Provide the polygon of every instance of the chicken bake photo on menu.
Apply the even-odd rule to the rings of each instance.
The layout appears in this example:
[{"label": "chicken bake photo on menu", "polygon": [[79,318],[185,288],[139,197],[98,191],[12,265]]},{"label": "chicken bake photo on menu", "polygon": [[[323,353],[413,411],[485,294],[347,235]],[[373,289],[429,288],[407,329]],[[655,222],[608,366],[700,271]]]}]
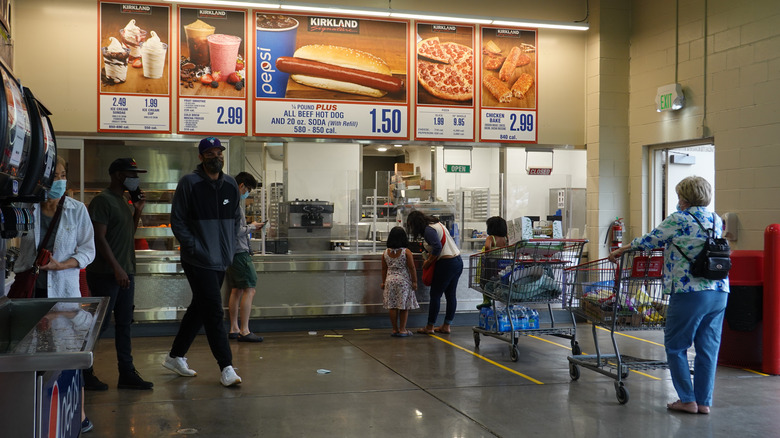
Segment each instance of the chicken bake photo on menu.
[{"label": "chicken bake photo on menu", "polygon": [[407,74],[406,50],[407,28],[405,23],[385,21],[361,20],[352,18],[293,16],[258,13],[256,17],[257,66],[256,79],[257,98],[293,98],[362,101],[405,102],[407,98],[406,78]]},{"label": "chicken bake photo on menu", "polygon": [[482,28],[482,107],[503,107],[536,109],[536,32],[514,29],[504,29]]}]

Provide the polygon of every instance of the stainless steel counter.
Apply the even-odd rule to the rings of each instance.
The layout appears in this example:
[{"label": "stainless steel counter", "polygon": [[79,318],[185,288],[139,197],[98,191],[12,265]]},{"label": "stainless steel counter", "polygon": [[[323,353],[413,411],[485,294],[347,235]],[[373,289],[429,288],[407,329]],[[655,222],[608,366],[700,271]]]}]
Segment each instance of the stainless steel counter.
[{"label": "stainless steel counter", "polygon": [[[334,251],[313,254],[253,255],[253,262],[258,274],[258,282],[251,315],[252,319],[265,318],[305,317],[384,314],[381,284],[381,253],[356,254]],[[180,264],[178,251],[137,251],[136,298],[135,320],[141,322],[174,321],[181,318],[191,299],[190,289]],[[458,290],[459,310],[473,311],[476,305],[482,301],[482,295],[468,288],[468,256],[463,254],[464,268]],[[422,307],[415,312],[427,312],[428,288],[418,281],[417,298]],[[228,289],[223,285],[224,306],[227,307]],[[421,262],[420,255],[415,258],[419,273]]]}]

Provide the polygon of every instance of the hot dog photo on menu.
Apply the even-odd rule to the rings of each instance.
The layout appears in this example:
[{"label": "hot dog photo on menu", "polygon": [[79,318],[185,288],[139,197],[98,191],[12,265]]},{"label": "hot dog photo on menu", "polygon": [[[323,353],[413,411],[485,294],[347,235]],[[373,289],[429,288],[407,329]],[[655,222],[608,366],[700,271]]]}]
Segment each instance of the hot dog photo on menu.
[{"label": "hot dog photo on menu", "polygon": [[100,38],[98,50],[100,57],[100,91],[106,93],[139,94],[168,94],[170,69],[169,60],[170,41],[169,16],[170,11],[168,7],[114,3],[100,3]]},{"label": "hot dog photo on menu", "polygon": [[482,107],[504,107],[530,109],[536,109],[536,31],[509,29],[482,28],[481,66],[482,70]]},{"label": "hot dog photo on menu", "polygon": [[179,94],[185,96],[245,97],[246,75],[246,43],[245,12],[213,9],[179,7]]},{"label": "hot dog photo on menu", "polygon": [[362,101],[407,102],[407,28],[405,23],[340,17],[322,17],[256,13],[257,66],[256,77],[256,98],[287,98]]},{"label": "hot dog photo on menu", "polygon": [[417,104],[446,105],[472,105],[474,94],[474,59],[473,42],[474,28],[469,26],[458,26],[447,24],[423,24],[417,24],[416,60],[417,88]]}]

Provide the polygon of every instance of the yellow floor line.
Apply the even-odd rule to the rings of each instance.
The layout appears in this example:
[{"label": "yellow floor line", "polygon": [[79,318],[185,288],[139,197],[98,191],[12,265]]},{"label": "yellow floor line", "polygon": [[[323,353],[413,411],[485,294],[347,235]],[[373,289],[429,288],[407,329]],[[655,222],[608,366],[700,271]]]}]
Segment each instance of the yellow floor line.
[{"label": "yellow floor line", "polygon": [[429,334],[429,336],[439,340],[447,344],[462,350],[472,355],[489,363],[526,379],[536,384],[543,385],[544,383],[524,374],[500,364],[476,353],[467,349],[435,335]]},{"label": "yellow floor line", "polygon": [[743,368],[742,370],[745,371],[767,377],[771,375],[769,374],[765,374],[765,373],[750,369]]},{"label": "yellow floor line", "polygon": [[[616,331],[615,334],[618,335],[637,340],[649,343],[655,345],[659,346],[664,347],[664,344],[662,344],[652,341],[633,336],[622,333]],[[611,331],[599,326],[597,326],[598,329],[603,330],[608,332]]]},{"label": "yellow floor line", "polygon": [[[532,338],[552,344],[565,349],[569,350],[572,349],[568,346],[558,343],[532,335],[530,335],[527,337]],[[657,380],[661,380],[661,379],[651,375],[641,372],[634,370],[629,370],[632,372],[652,379]],[[581,355],[586,355],[588,354],[582,351]],[[617,364],[612,364],[615,366]]]},{"label": "yellow floor line", "polygon": [[[571,351],[571,347],[555,342],[533,335],[527,335],[527,337],[546,342],[551,344],[568,350]],[[582,352],[581,354],[583,355],[587,355],[587,353]]]}]

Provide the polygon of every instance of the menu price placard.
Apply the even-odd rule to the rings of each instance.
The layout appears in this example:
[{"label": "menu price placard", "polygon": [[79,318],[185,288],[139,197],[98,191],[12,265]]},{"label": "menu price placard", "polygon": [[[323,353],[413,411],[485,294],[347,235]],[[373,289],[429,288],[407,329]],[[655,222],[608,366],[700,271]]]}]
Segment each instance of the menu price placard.
[{"label": "menu price placard", "polygon": [[246,112],[247,104],[246,81],[246,10],[234,10],[180,7],[178,25],[179,42],[178,46],[180,62],[178,68],[179,79],[178,94],[178,132],[192,134],[232,134],[243,135],[247,134]]},{"label": "menu price placard", "polygon": [[408,51],[409,47],[409,22],[400,20],[377,20],[345,16],[281,15],[277,12],[254,11],[256,53],[251,55],[254,59],[255,103],[254,135],[265,136],[408,139],[410,134],[409,119]]},{"label": "menu price placard", "polygon": [[258,117],[256,129],[261,132],[285,136],[311,136],[320,137],[327,136],[352,138],[359,137],[396,138],[408,131],[408,112],[406,106],[353,104],[345,103],[323,103],[280,101],[264,101],[257,103],[256,112],[262,111],[264,116]]},{"label": "menu price placard", "polygon": [[111,2],[99,2],[99,36],[96,51],[99,57],[99,78],[98,101],[99,109],[98,132],[140,132],[153,131],[171,133],[170,88],[170,6],[164,5]]},{"label": "menu price placard", "polygon": [[438,108],[418,107],[416,121],[416,134],[417,138],[422,138],[473,139],[474,133],[474,112],[473,108]]},{"label": "menu price placard", "polygon": [[245,101],[241,100],[212,99],[200,98],[180,98],[179,103],[179,113],[178,128],[179,132],[196,133],[200,132],[244,134],[246,130],[246,108]]},{"label": "menu price placard", "polygon": [[165,132],[170,130],[169,122],[170,106],[170,99],[161,97],[144,96],[100,95],[100,125],[103,130],[118,131],[156,131]]},{"label": "menu price placard", "polygon": [[511,142],[536,142],[536,111],[531,111],[496,109],[482,109],[481,114],[482,140],[488,141]]}]

